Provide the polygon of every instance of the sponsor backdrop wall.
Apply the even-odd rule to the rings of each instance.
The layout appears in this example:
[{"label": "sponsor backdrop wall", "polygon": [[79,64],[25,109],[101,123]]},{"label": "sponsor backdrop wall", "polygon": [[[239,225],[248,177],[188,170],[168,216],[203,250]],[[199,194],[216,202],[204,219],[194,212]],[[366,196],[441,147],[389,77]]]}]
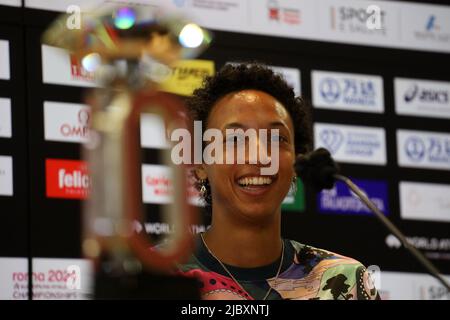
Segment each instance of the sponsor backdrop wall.
[{"label": "sponsor backdrop wall", "polygon": [[[167,78],[166,90],[183,97],[190,94],[203,78],[227,63],[250,60],[264,61],[282,74],[298,93],[313,105],[314,147],[326,147],[340,163],[343,173],[354,179],[375,203],[444,274],[450,275],[450,33],[450,6],[391,1],[323,0],[318,1],[260,0],[173,0],[164,4],[190,14],[201,24],[214,30],[215,44],[196,61],[182,61]],[[40,36],[50,21],[70,4],[99,5],[103,1],[0,0],[0,299],[26,299],[32,284],[34,299],[83,299],[91,297],[93,267],[81,254],[81,209],[89,184],[88,168],[81,158],[79,146],[87,140],[90,110],[83,100],[85,90],[95,85],[94,75],[84,70],[79,61],[60,49],[41,45]],[[315,194],[299,180],[297,194],[289,193],[283,204],[283,236],[353,257],[368,265],[378,265],[381,271],[379,289],[384,299],[450,299],[441,286],[422,269],[401,246],[398,240],[386,231],[370,212],[339,182],[334,189]],[[171,172],[158,161],[157,153],[166,147],[164,122],[152,115],[144,115],[141,120],[142,172],[142,198],[147,214],[146,224],[136,226],[138,232],[146,232],[157,237],[172,231],[170,226],[159,221],[159,209],[171,200]],[[366,7],[375,3],[381,10],[381,28],[368,30]],[[82,289],[68,289],[69,266],[78,266]],[[190,187],[190,201],[193,206],[200,206],[197,192]],[[205,218],[202,224],[193,227],[194,232],[205,230],[209,220]],[[133,1],[153,5],[160,5],[160,1]]]}]

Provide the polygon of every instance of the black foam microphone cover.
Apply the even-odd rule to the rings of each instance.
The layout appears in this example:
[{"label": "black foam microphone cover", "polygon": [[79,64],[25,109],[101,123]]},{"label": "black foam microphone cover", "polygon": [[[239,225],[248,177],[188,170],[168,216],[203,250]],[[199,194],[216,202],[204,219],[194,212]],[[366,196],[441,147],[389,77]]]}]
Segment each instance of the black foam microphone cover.
[{"label": "black foam microphone cover", "polygon": [[320,191],[324,189],[329,189],[333,188],[335,181],[334,174],[339,173],[339,166],[333,159],[329,151],[324,148],[320,148],[312,152],[298,155],[295,164],[295,168],[297,175],[301,178],[304,183],[309,184],[317,191]]}]

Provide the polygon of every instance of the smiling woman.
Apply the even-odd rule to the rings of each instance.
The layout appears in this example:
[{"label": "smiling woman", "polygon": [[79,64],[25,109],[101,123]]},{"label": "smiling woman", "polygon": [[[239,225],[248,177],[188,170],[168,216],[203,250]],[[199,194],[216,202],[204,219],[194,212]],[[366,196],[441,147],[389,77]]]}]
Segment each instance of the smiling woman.
[{"label": "smiling woman", "polygon": [[[277,135],[272,135],[265,152],[258,152],[256,163],[250,161],[252,150],[260,150],[264,139],[249,139],[242,135],[243,143],[223,144],[223,157],[232,152],[237,152],[240,145],[246,146],[244,153],[244,163],[205,163],[198,165],[195,171],[199,189],[212,216],[211,227],[197,238],[196,250],[187,263],[178,266],[181,274],[199,279],[203,299],[378,299],[378,294],[372,283],[364,266],[356,260],[327,251],[281,238],[281,204],[296,179],[294,165],[297,154],[308,152],[311,141],[311,122],[308,108],[279,75],[273,73],[271,69],[259,64],[225,65],[215,76],[206,79],[203,87],[195,91],[193,96],[188,102],[194,119],[202,122],[203,129],[218,129],[228,139],[235,141],[237,135],[227,136],[227,130],[233,129],[277,131]],[[275,147],[278,154],[278,169],[275,174],[262,175],[260,169],[270,164]]]}]

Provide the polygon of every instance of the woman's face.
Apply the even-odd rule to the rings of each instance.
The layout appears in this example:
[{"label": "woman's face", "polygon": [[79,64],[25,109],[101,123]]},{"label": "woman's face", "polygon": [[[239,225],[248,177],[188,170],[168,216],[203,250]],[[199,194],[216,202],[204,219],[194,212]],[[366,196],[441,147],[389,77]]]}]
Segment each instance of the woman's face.
[{"label": "woman's face", "polygon": [[[226,129],[255,129],[259,139],[254,140],[260,150],[261,142],[260,129],[266,129],[269,145],[271,141],[271,133],[273,129],[278,129],[280,134],[275,137],[279,142],[278,157],[279,161],[278,170],[274,175],[261,175],[261,167],[270,167],[270,164],[261,164],[259,154],[257,158],[258,162],[254,164],[249,163],[249,138],[245,144],[245,164],[236,164],[237,143],[235,143],[234,150],[235,159],[233,164],[223,164],[215,164],[203,165],[202,172],[206,174],[211,187],[213,210],[217,206],[223,206],[225,212],[239,215],[247,220],[254,221],[271,216],[279,212],[280,205],[289,190],[294,174],[293,164],[295,159],[294,138],[294,130],[292,120],[289,114],[281,103],[267,93],[256,90],[245,90],[231,93],[218,100],[214,106],[208,118],[207,129],[214,128],[219,129],[224,137],[224,141],[236,141],[231,137],[226,135]],[[269,157],[277,155],[269,149],[265,155]],[[231,150],[224,146],[224,159]]]}]

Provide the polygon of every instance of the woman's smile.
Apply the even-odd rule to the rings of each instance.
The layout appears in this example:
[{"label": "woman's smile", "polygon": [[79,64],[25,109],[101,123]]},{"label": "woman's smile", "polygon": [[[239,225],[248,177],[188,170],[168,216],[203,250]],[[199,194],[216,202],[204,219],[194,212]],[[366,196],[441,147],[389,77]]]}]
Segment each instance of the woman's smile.
[{"label": "woman's smile", "polygon": [[237,188],[239,191],[248,196],[255,197],[259,197],[264,195],[274,188],[277,177],[276,175],[268,176],[264,176],[252,174],[243,175],[236,180]]}]

